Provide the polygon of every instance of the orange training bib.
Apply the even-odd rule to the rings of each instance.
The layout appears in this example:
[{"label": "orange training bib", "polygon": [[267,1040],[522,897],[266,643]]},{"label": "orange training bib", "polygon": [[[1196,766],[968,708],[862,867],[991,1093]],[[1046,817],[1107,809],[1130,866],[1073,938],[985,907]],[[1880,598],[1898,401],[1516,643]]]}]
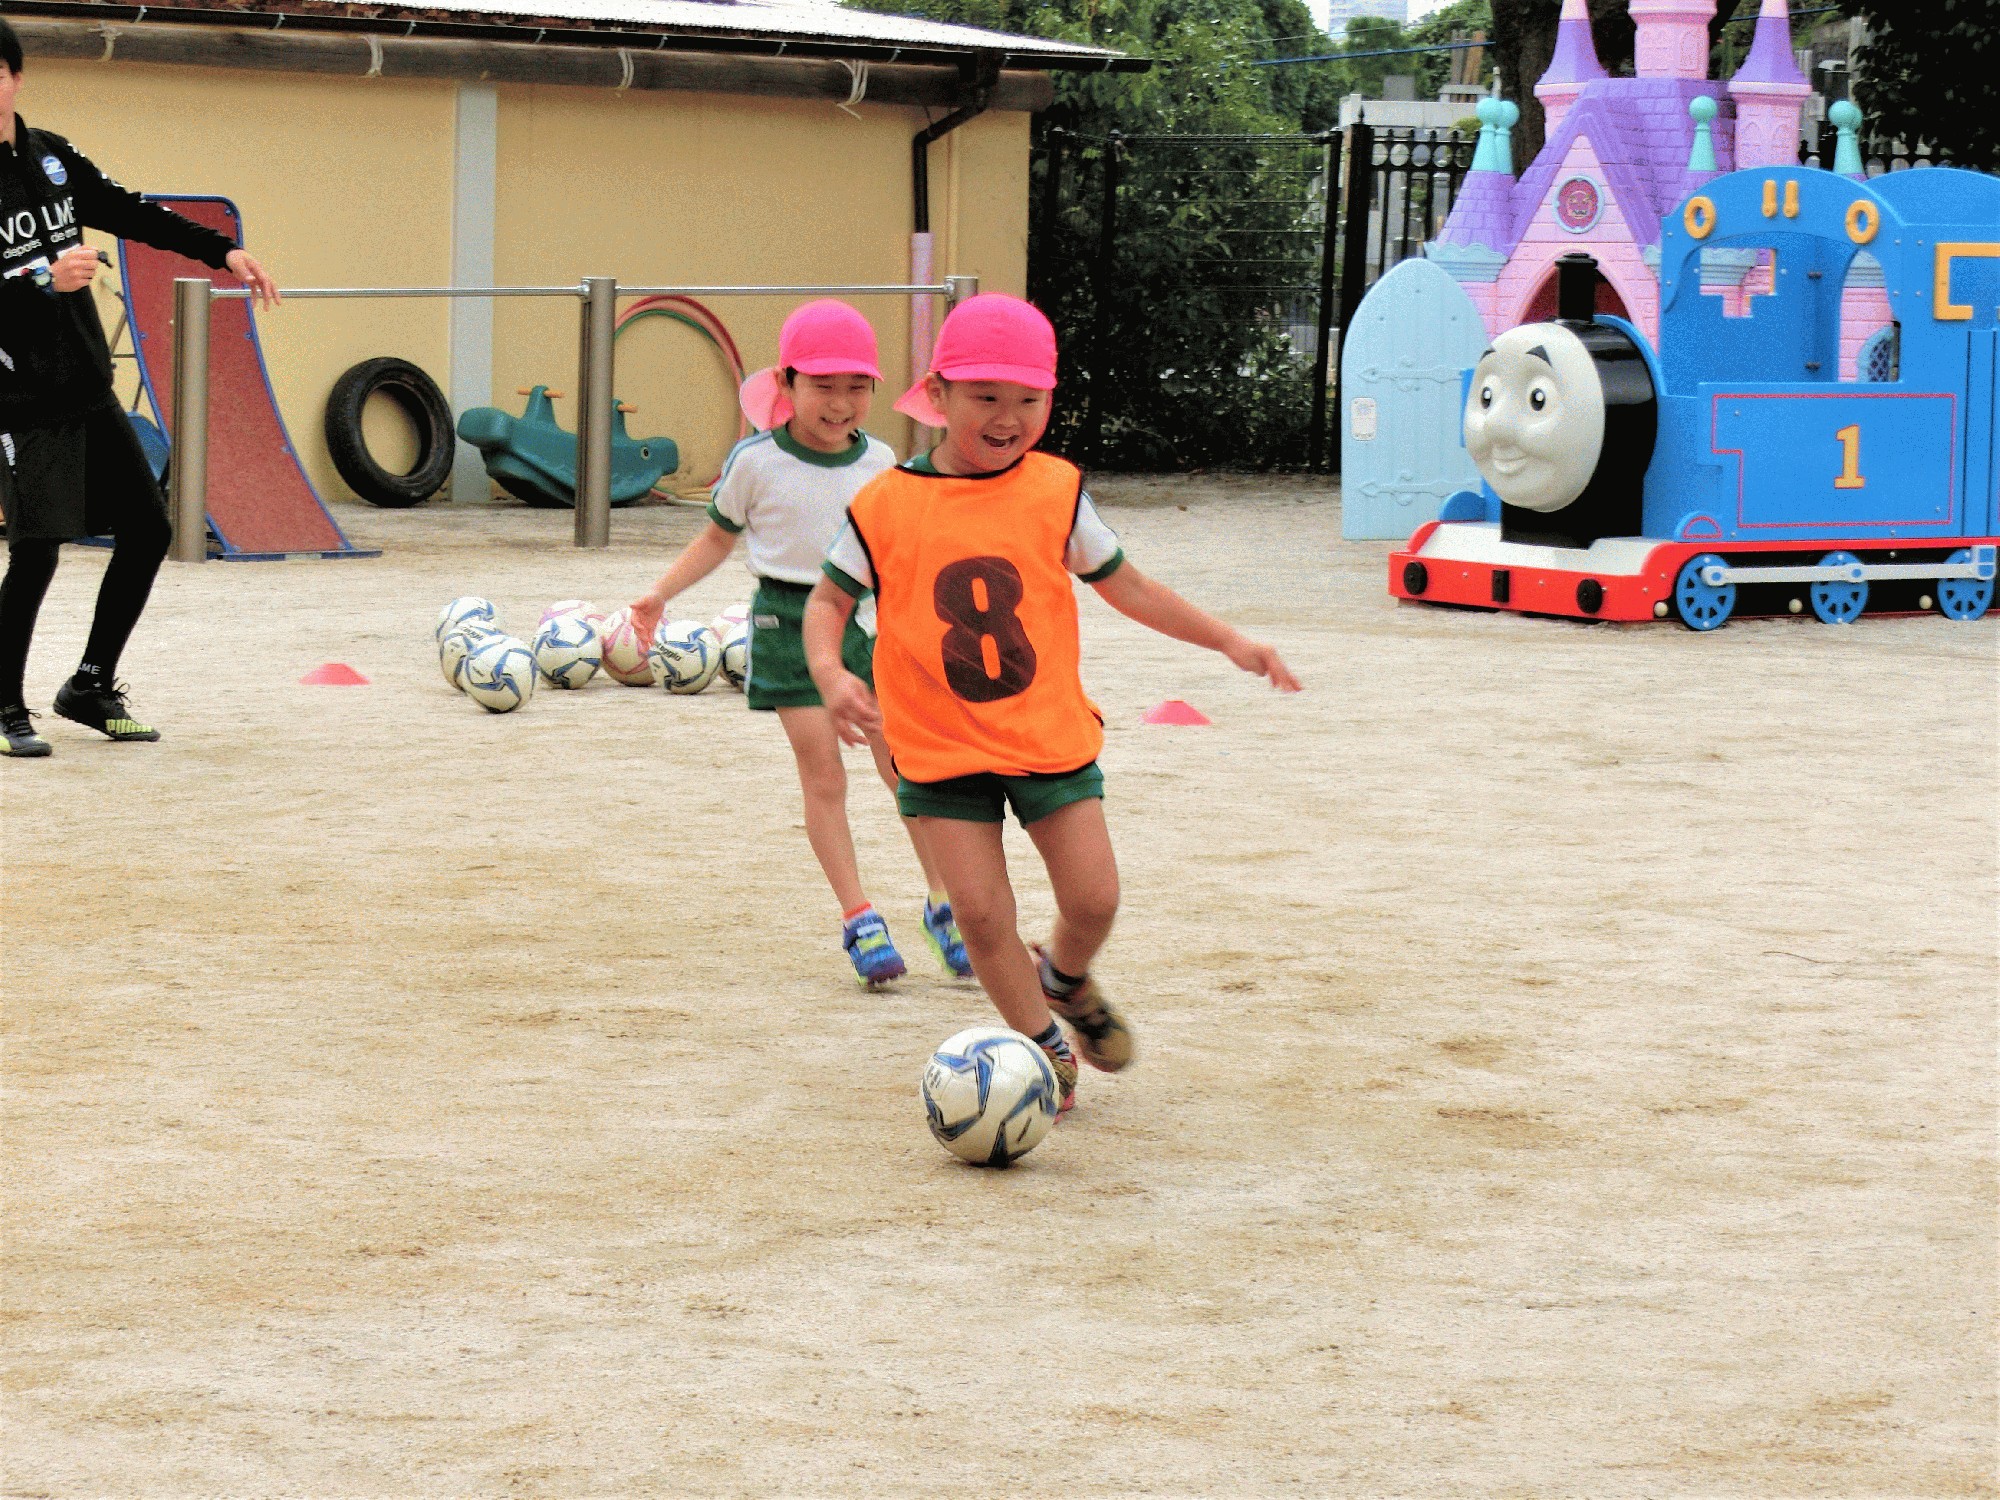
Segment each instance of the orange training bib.
[{"label": "orange training bib", "polygon": [[850,516],[870,559],[879,608],[874,670],[887,740],[902,776],[923,783],[985,772],[1009,775],[1070,772],[1094,760],[1103,746],[1102,718],[1080,685],[1077,607],[1065,553],[1077,512],[1082,476],[1075,466],[1051,455],[1030,452],[1016,467],[985,479],[888,471],[866,485],[850,506]]}]

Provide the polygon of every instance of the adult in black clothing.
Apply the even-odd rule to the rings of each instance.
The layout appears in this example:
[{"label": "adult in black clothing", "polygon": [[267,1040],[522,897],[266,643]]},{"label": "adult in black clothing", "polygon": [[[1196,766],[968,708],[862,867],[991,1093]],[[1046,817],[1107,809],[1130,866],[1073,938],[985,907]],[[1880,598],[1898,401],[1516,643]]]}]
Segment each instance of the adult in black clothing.
[{"label": "adult in black clothing", "polygon": [[242,278],[264,306],[279,299],[277,288],[256,260],[221,235],[141,198],[108,178],[63,137],[29,127],[14,109],[24,70],[21,46],[12,26],[0,16],[0,511],[5,511],[9,557],[0,593],[0,753],[16,757],[47,756],[51,746],[35,732],[24,699],[23,677],[34,625],[64,541],[108,533],[115,536],[82,662],[55,695],[54,712],[119,740],[158,740],[158,731],[135,720],[114,671],[170,543],[166,503],[113,391],[109,349],[90,288],[102,260],[81,239],[86,225],[179,253]]}]

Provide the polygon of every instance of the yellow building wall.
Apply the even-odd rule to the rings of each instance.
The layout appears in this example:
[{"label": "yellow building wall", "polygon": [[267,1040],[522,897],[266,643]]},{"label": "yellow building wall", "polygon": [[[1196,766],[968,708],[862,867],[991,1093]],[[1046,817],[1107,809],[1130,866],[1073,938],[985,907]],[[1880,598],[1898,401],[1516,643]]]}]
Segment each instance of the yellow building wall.
[{"label": "yellow building wall", "polygon": [[[912,212],[909,139],[924,123],[920,110],[860,105],[855,118],[830,103],[684,94],[626,95],[562,88],[503,89],[499,109],[496,276],[502,283],[535,284],[590,274],[612,275],[625,285],[890,284],[908,282]],[[935,275],[979,275],[983,290],[1023,291],[1026,274],[1028,115],[980,116],[930,148]],[[723,363],[698,334],[663,318],[640,321],[618,341],[618,396],[639,409],[627,419],[634,436],[672,436],[683,452],[676,488],[710,481],[739,430],[735,393]],[[574,398],[578,312],[567,305],[511,300],[498,305],[495,327],[495,391],[504,400],[520,387],[544,382]],[[905,451],[911,426],[890,407],[910,380],[910,298],[851,297],[876,327],[885,379],[867,427]],[[804,296],[712,298],[751,370],[775,362],[780,324]],[[573,420],[573,398],[556,403],[566,423]]]},{"label": "yellow building wall", "polygon": [[[450,283],[454,89],[452,84],[31,59],[18,103],[25,120],[65,135],[112,177],[141,192],[215,194],[233,200],[243,215],[246,244],[282,286],[440,285]],[[448,311],[443,301],[299,301],[258,316],[263,349],[290,437],[324,498],[352,498],[327,457],[323,435],[324,402],[339,374],[363,359],[392,353],[412,360],[444,384],[449,368]],[[382,419],[380,457],[393,462],[404,447],[390,411],[370,418],[371,437]],[[116,324],[115,277],[104,276],[99,293],[107,334]],[[129,400],[134,379],[125,365],[119,385]]]},{"label": "yellow building wall", "polygon": [[[853,116],[829,103],[732,96],[505,86],[499,89],[494,270],[499,284],[560,284],[608,274],[625,284],[898,283],[910,278],[910,137],[925,123],[922,110],[861,104]],[[284,286],[445,285],[451,283],[456,84],[31,59],[19,104],[24,119],[66,135],[112,176],[142,191],[229,196],[243,212],[248,247]],[[352,500],[325,452],[324,402],[339,374],[364,358],[394,354],[413,360],[450,392],[449,304],[441,300],[306,300],[258,316],[279,407],[312,479],[328,500]],[[930,148],[935,275],[979,275],[982,289],[1020,293],[1025,287],[1030,117],[1010,112],[979,116]],[[617,394],[639,410],[627,419],[634,436],[670,435],[683,450],[675,486],[691,489],[710,480],[737,434],[735,392],[722,362],[696,333],[663,319],[647,319],[619,340]],[[566,393],[556,408],[566,427],[575,424],[578,307],[572,301],[509,299],[495,303],[493,392],[497,405],[516,405],[516,389],[540,382]],[[854,297],[878,330],[885,380],[868,428],[906,451],[912,428],[890,405],[910,379],[908,298]],[[801,296],[714,299],[751,369],[775,361],[778,327]],[[370,406],[370,445],[391,465],[414,451],[389,402]],[[101,292],[108,331],[118,310]]]}]

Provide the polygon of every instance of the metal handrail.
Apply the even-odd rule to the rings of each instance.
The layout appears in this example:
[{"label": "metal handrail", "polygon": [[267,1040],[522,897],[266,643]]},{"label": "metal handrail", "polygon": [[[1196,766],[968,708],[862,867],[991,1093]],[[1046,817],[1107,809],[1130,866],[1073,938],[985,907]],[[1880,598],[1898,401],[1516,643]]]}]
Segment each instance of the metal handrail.
[{"label": "metal handrail", "polygon": [[[571,297],[580,300],[578,407],[578,447],[575,546],[595,548],[609,545],[611,435],[617,298],[642,296],[861,295],[945,297],[948,308],[978,293],[979,277],[953,276],[938,284],[867,284],[621,287],[614,278],[587,277],[574,286],[526,287],[298,288],[282,293],[286,300],[361,298]],[[171,471],[172,557],[177,561],[205,562],[209,391],[208,360],[211,305],[217,300],[248,300],[254,293],[247,287],[217,289],[207,278],[177,278],[174,285],[174,458]]]}]

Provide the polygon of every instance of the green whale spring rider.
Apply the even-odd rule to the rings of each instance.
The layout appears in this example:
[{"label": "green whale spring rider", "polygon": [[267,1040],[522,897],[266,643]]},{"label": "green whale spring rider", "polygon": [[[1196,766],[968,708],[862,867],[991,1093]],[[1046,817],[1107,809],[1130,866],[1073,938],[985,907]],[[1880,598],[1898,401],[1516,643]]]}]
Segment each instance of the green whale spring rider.
[{"label": "green whale spring rider", "polygon": [[[529,505],[541,508],[574,507],[577,481],[577,436],[558,424],[547,386],[538,385],[520,392],[528,400],[519,418],[493,407],[467,409],[458,420],[457,436],[481,451],[488,474],[501,487]],[[615,401],[612,422],[610,498],[613,506],[631,505],[645,495],[680,463],[676,442],[664,436],[634,440],[626,429],[625,414],[633,409]]]}]

